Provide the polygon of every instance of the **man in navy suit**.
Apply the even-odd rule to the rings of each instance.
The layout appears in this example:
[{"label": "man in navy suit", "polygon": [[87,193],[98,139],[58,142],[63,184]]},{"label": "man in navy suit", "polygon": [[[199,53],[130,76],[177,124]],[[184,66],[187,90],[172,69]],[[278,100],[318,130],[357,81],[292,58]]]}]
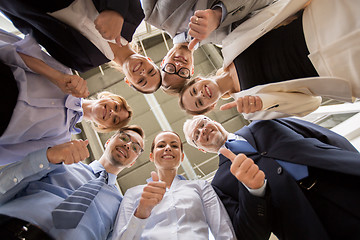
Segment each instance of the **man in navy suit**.
[{"label": "man in navy suit", "polygon": [[[50,54],[53,57],[65,65],[78,71],[83,72],[110,61],[95,45],[75,29],[46,13],[58,11],[67,7],[75,0],[61,0],[53,1],[43,0],[39,1],[17,0],[0,0],[0,9],[13,23],[23,34],[31,34]],[[120,41],[120,35],[130,42],[136,29],[144,17],[144,14],[139,0],[92,0],[95,7],[100,14],[95,23],[96,28],[104,39]]]},{"label": "man in navy suit", "polygon": [[239,130],[235,134],[227,132],[221,125],[205,116],[196,116],[184,123],[184,133],[189,144],[202,150],[214,153],[219,153],[219,168],[212,181],[212,185],[225,206],[233,223],[238,239],[268,239],[272,231],[280,239],[360,239],[360,205],[358,204],[360,196],[360,154],[345,138],[329,130],[305,121],[288,118],[263,121],[255,121]]}]

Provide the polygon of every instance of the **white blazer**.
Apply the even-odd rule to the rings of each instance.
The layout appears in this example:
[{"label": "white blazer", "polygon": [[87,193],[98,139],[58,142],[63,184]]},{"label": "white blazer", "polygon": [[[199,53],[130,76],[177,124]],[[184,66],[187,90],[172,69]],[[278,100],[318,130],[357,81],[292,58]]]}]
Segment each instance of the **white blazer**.
[{"label": "white blazer", "polygon": [[[303,24],[305,40],[310,53],[308,57],[321,77],[337,77],[342,80],[347,80],[351,85],[353,97],[360,97],[360,15],[358,12],[360,8],[360,0],[312,0],[310,4],[305,8],[303,16]],[[242,52],[259,38],[271,30],[287,18],[302,9],[309,0],[280,0],[263,9],[240,25],[222,41],[223,48],[222,51],[224,58],[224,67],[226,67]],[[338,92],[337,97],[347,97]],[[312,80],[317,81],[320,77],[313,77]],[[337,89],[336,85],[331,88]]]}]

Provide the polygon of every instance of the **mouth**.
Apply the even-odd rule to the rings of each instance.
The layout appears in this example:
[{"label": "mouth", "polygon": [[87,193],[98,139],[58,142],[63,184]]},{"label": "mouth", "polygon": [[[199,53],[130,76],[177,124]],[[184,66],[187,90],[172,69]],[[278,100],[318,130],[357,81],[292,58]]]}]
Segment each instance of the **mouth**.
[{"label": "mouth", "polygon": [[107,111],[107,107],[105,103],[103,113],[103,120],[105,120],[105,118]]},{"label": "mouth", "polygon": [[127,158],[127,151],[123,148],[119,146],[118,146],[115,148],[118,154],[124,158]]},{"label": "mouth", "polygon": [[136,64],[133,69],[133,72],[137,72],[140,68],[142,64],[142,62],[140,62]]},{"label": "mouth", "polygon": [[188,61],[182,56],[174,56],[174,60],[177,61],[182,62],[180,63],[186,64]]},{"label": "mouth", "polygon": [[212,93],[210,89],[207,85],[204,85],[204,91],[209,99],[212,97]]},{"label": "mouth", "polygon": [[167,154],[166,154],[161,157],[164,159],[174,159],[175,157],[171,155]]},{"label": "mouth", "polygon": [[210,135],[213,131],[212,129],[208,132],[206,140],[209,141]]}]

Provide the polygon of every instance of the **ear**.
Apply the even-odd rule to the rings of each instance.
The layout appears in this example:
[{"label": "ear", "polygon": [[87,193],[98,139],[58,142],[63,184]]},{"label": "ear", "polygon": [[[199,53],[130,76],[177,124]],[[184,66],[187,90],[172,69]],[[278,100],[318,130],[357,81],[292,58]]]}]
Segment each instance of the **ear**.
[{"label": "ear", "polygon": [[97,127],[102,129],[106,129],[107,127],[103,125],[99,124],[97,124]]},{"label": "ear", "polygon": [[106,142],[105,145],[105,149],[107,147],[111,139],[110,137]]},{"label": "ear", "polygon": [[194,74],[194,65],[192,65],[191,76],[195,75]]},{"label": "ear", "polygon": [[153,153],[150,153],[149,156],[151,162],[154,162],[153,155]]},{"label": "ear", "polygon": [[126,84],[130,87],[134,87],[133,86],[127,78],[126,76],[124,79],[124,80]]},{"label": "ear", "polygon": [[183,162],[184,158],[184,153],[182,153],[181,158],[181,162]]},{"label": "ear", "polygon": [[207,153],[204,149],[198,148],[198,150],[204,153]]}]

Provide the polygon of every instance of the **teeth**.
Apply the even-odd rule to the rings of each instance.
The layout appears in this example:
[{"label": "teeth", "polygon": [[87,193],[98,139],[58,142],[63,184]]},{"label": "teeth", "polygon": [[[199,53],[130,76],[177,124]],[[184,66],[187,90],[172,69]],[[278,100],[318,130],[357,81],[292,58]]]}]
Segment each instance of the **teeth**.
[{"label": "teeth", "polygon": [[208,87],[206,86],[205,85],[205,90],[207,93],[209,97],[211,97],[211,93]]},{"label": "teeth", "polygon": [[167,155],[162,157],[165,159],[170,159],[175,158],[173,156]]}]

